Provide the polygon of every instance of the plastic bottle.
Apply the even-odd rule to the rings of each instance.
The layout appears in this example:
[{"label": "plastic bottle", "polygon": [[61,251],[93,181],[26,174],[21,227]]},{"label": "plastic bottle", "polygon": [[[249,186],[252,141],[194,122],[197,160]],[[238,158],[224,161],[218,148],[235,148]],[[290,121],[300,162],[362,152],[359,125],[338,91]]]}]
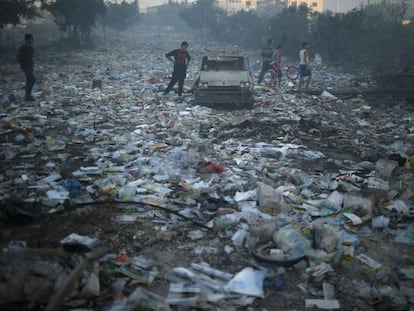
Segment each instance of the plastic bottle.
[{"label": "plastic bottle", "polygon": [[232,274],[221,271],[213,268],[206,264],[200,264],[192,263],[191,266],[194,270],[201,272],[226,281],[229,281],[233,276]]}]

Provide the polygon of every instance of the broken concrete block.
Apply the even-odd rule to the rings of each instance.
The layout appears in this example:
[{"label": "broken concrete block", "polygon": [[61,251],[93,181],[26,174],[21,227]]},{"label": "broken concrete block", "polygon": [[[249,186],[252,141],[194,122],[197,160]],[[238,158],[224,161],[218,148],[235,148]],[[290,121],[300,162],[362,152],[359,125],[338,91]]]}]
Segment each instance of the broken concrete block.
[{"label": "broken concrete block", "polygon": [[388,178],[392,177],[393,174],[396,169],[399,165],[400,164],[396,161],[391,160],[387,159],[381,159],[377,161],[375,166],[376,168],[376,170],[381,177]]},{"label": "broken concrete block", "polygon": [[399,198],[402,200],[410,200],[414,197],[414,193],[412,188],[410,187],[408,188],[401,194]]},{"label": "broken concrete block", "polygon": [[257,241],[267,241],[272,240],[274,232],[276,231],[278,226],[277,227],[276,220],[274,219],[265,219],[261,218],[259,219],[255,219],[249,222],[249,228],[250,236],[259,240]]},{"label": "broken concrete block", "polygon": [[339,301],[337,300],[333,300],[315,299],[306,299],[305,302],[305,307],[308,308],[312,308],[316,307],[320,309],[330,310],[331,309],[339,309],[340,307]]},{"label": "broken concrete block", "polygon": [[368,180],[368,189],[375,189],[380,190],[389,191],[389,185],[388,181],[386,181],[380,178],[374,177],[369,177]]},{"label": "broken concrete block", "polygon": [[377,202],[382,199],[388,200],[389,185],[388,181],[386,181],[380,178],[376,177],[369,177],[368,180],[367,190],[370,194],[371,192],[375,197],[376,202]]},{"label": "broken concrete block", "polygon": [[352,209],[354,213],[361,217],[364,216],[372,216],[375,205],[375,199],[374,195],[351,192],[352,193],[346,193],[344,199],[344,209],[348,208]]},{"label": "broken concrete block", "polygon": [[230,123],[232,127],[239,126],[240,126],[250,121],[248,117],[244,115],[239,115],[241,116],[233,116]]},{"label": "broken concrete block", "polygon": [[269,209],[276,210],[280,213],[282,211],[285,204],[282,195],[278,194],[273,187],[261,182],[260,181],[257,185],[257,198],[258,204],[261,209]]}]

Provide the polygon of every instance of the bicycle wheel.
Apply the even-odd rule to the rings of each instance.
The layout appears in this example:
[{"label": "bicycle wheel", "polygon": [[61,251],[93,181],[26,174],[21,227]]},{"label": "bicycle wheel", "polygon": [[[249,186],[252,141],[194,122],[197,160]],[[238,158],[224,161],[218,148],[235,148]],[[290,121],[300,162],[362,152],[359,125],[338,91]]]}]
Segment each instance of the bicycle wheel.
[{"label": "bicycle wheel", "polygon": [[286,70],[286,75],[290,80],[294,80],[298,78],[299,76],[299,72],[297,68],[292,66],[289,66]]},{"label": "bicycle wheel", "polygon": [[271,84],[275,84],[277,82],[276,80],[277,74],[272,68],[270,71],[270,82]]}]

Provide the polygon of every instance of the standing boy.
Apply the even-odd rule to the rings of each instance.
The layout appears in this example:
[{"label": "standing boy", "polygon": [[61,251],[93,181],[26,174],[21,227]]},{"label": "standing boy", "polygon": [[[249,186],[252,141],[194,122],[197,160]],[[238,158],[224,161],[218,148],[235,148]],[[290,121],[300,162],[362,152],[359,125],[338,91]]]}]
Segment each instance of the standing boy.
[{"label": "standing boy", "polygon": [[168,60],[174,64],[174,69],[172,74],[172,78],[165,91],[165,95],[169,93],[177,82],[178,80],[178,96],[182,96],[184,82],[188,65],[191,59],[190,55],[187,51],[188,47],[188,43],[185,41],[183,41],[179,49],[176,49],[166,54],[165,56]]},{"label": "standing boy", "polygon": [[19,63],[21,68],[25,74],[26,78],[25,96],[25,100],[29,101],[33,101],[36,99],[32,95],[32,89],[34,85],[36,80],[34,74],[34,66],[33,57],[34,51],[33,44],[34,38],[32,34],[25,34],[25,43],[19,49],[17,55],[17,59]]},{"label": "standing boy", "polygon": [[308,42],[304,42],[302,45],[302,49],[300,51],[300,60],[299,71],[300,75],[298,87],[298,92],[301,93],[302,89],[303,78],[307,76],[307,81],[306,88],[307,90],[310,84],[312,75],[309,64],[309,50],[310,46]]}]

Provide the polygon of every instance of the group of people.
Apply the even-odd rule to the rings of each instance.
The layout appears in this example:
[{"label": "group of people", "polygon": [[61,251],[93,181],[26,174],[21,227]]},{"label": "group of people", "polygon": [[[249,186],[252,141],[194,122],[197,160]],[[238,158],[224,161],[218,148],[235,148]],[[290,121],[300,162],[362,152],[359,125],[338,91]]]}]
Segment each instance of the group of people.
[{"label": "group of people", "polygon": [[[173,68],[174,68],[171,80],[163,94],[168,94],[173,88],[178,81],[178,95],[182,97],[184,82],[186,75],[188,65],[191,58],[187,50],[189,42],[183,41],[178,49],[173,50],[165,55],[168,60],[173,63]],[[23,45],[18,49],[16,58],[20,66],[26,77],[25,98],[26,101],[34,101],[35,99],[32,94],[32,90],[36,80],[34,73],[34,63],[33,58],[34,50],[33,46],[34,40],[34,35],[27,33],[24,38],[25,41]]]},{"label": "group of people", "polygon": [[[261,53],[262,61],[262,68],[258,80],[258,84],[260,85],[265,75],[268,71],[272,69],[277,79],[278,85],[280,88],[281,80],[283,75],[281,66],[282,52],[282,45],[277,45],[275,49],[273,46],[273,40],[269,39],[266,44],[263,48]],[[312,75],[309,64],[309,51],[310,45],[307,41],[302,44],[302,48],[299,52],[300,63],[299,66],[299,76],[298,91],[300,94],[302,90],[303,80],[306,76],[307,79],[306,88],[308,88],[310,84]]]},{"label": "group of people", "polygon": [[282,76],[281,63],[281,50],[282,48],[279,44],[274,50],[273,44],[273,40],[269,39],[266,44],[263,48],[261,53],[262,61],[262,69],[259,75],[258,84],[260,85],[266,73],[271,69],[273,69],[277,75],[279,87],[281,80]]},{"label": "group of people", "polygon": [[[179,49],[172,50],[164,56],[175,65],[174,66],[172,77],[164,93],[165,95],[169,93],[178,81],[178,96],[181,97],[183,92],[183,87],[187,69],[189,63],[191,58],[187,50],[188,48],[188,41],[183,41]],[[272,39],[268,39],[266,46],[262,50],[261,54],[262,58],[262,69],[259,75],[258,84],[261,84],[266,73],[271,69],[273,70],[277,78],[278,85],[280,88],[283,74],[281,65],[282,55],[282,46],[278,45],[274,48]],[[300,63],[299,66],[299,75],[298,92],[301,93],[304,78],[307,77],[306,85],[306,89],[309,87],[312,75],[309,63],[309,52],[310,44],[307,42],[303,42],[302,48],[299,52]]]},{"label": "group of people", "polygon": [[[188,66],[191,59],[190,55],[187,50],[189,45],[187,41],[183,41],[178,49],[175,49],[164,55],[173,65],[173,70],[172,77],[167,87],[164,92],[165,95],[169,93],[178,81],[178,96],[182,97],[184,83],[186,76]],[[25,34],[25,42],[18,50],[17,59],[26,77],[25,100],[30,101],[36,100],[32,95],[32,90],[36,80],[34,73],[34,63],[33,58],[34,50],[33,46],[34,38],[32,34]],[[282,47],[278,44],[275,49],[273,46],[273,40],[269,39],[266,45],[261,52],[262,60],[262,69],[259,76],[258,85],[262,82],[265,75],[272,68],[277,76],[279,88],[281,83],[282,75],[281,61],[282,55]],[[300,60],[299,71],[299,77],[298,92],[302,91],[303,78],[307,77],[307,81],[306,88],[308,88],[311,81],[311,71],[309,65],[309,43],[304,42],[302,48],[299,53]]]}]

